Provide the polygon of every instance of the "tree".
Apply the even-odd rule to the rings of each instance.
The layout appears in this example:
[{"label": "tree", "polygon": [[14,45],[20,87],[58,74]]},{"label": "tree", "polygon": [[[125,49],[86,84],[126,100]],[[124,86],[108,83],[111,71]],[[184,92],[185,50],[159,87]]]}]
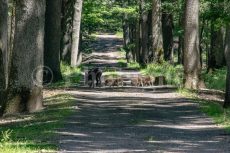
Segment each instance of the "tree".
[{"label": "tree", "polygon": [[162,24],[161,16],[162,18],[161,4],[161,0],[153,0],[152,7],[152,44],[154,59],[155,59],[154,61],[159,63],[162,62],[164,54],[163,47]]},{"label": "tree", "polygon": [[63,0],[62,3],[62,25],[62,31],[61,48],[61,59],[69,64],[71,63],[71,53],[72,41],[72,37],[73,15],[74,11],[73,6],[74,5],[73,0]]},{"label": "tree", "polygon": [[185,88],[191,89],[195,89],[199,88],[201,69],[200,59],[199,44],[199,0],[186,0],[185,17],[185,23],[184,28],[185,33],[184,38],[184,66],[185,84]]},{"label": "tree", "polygon": [[141,0],[140,5],[140,7],[141,11],[140,9],[141,20],[140,24],[141,28],[141,41],[140,50],[141,54],[140,63],[141,65],[146,66],[146,65],[148,62],[148,42],[149,38],[148,31],[148,9],[147,11],[145,7],[146,3],[145,0]]},{"label": "tree", "polygon": [[171,61],[169,62],[173,63],[173,16],[172,14],[167,12],[163,12],[162,15],[162,24],[163,38],[164,54],[164,60],[167,61]]},{"label": "tree", "polygon": [[220,68],[224,66],[225,64],[224,54],[225,38],[225,28],[223,27],[221,27],[216,30],[215,29],[215,28],[212,22],[211,31],[211,40],[210,55],[208,63],[208,69],[211,70],[218,68]]},{"label": "tree", "polygon": [[225,53],[225,56],[227,64],[227,70],[226,85],[226,91],[224,105],[225,108],[230,107],[230,59],[229,61],[230,57],[230,25],[227,26],[226,37]]},{"label": "tree", "polygon": [[83,0],[75,0],[74,8],[73,23],[72,40],[71,58],[71,66],[73,67],[78,66],[80,65],[82,56],[79,50],[80,34],[81,17],[82,11],[82,6]]},{"label": "tree", "polygon": [[16,2],[16,14],[15,19],[16,23],[15,30],[14,46],[13,47],[11,69],[9,79],[9,84],[7,92],[7,101],[3,108],[5,114],[11,114],[18,113],[26,111],[33,112],[41,109],[43,105],[42,100],[42,69],[43,63],[44,41],[45,13],[45,0],[21,0]]},{"label": "tree", "polygon": [[5,102],[5,98],[4,96],[6,88],[6,69],[5,64],[6,66],[7,52],[7,33],[8,29],[7,25],[8,21],[7,22],[8,14],[8,0],[0,0],[0,34],[0,105]]},{"label": "tree", "polygon": [[44,65],[48,67],[52,70],[53,74],[50,74],[51,72],[47,72],[49,73],[44,76],[44,80],[48,81],[52,81],[47,79],[49,79],[51,75],[53,75],[53,80],[54,82],[58,81],[62,79],[62,77],[60,69],[60,53],[61,33],[61,16],[62,0],[47,0],[46,3],[46,9],[45,28],[45,44],[44,61]]}]

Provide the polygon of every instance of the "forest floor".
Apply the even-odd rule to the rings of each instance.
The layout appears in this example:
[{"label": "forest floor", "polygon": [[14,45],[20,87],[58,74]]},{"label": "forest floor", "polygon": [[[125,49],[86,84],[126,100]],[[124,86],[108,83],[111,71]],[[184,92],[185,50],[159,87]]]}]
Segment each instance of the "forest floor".
[{"label": "forest floor", "polygon": [[[76,105],[74,114],[64,121],[66,126],[58,130],[58,140],[60,149],[60,153],[65,153],[76,152],[82,153],[86,152],[91,153],[122,153],[145,152],[161,152],[166,153],[170,152],[177,153],[187,152],[198,153],[227,153],[230,149],[230,136],[221,128],[214,124],[213,120],[200,111],[199,104],[190,99],[185,98],[178,94],[175,89],[168,87],[156,87],[140,88],[132,87],[98,88],[92,89],[82,86],[83,87],[73,88],[66,90],[56,91],[65,94],[70,94],[76,98]],[[89,64],[101,67],[118,67],[121,75],[138,74],[138,70],[135,70],[119,67],[119,60],[125,57],[118,50],[122,44],[122,40],[112,35],[98,35],[96,40],[91,46],[94,50],[91,58]]]}]

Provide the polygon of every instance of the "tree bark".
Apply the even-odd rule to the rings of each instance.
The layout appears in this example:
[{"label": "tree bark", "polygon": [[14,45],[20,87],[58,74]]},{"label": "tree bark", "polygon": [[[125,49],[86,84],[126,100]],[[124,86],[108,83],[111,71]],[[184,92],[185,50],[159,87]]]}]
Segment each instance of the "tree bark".
[{"label": "tree bark", "polygon": [[63,0],[62,5],[62,32],[61,49],[61,59],[69,64],[71,64],[71,56],[72,38],[73,23],[74,5],[74,1],[72,0]]},{"label": "tree bark", "polygon": [[[128,63],[130,63],[130,62],[132,58],[132,54],[130,49],[128,45],[129,45],[131,40],[130,39],[130,28],[128,19],[128,15],[129,14],[125,13],[123,15],[123,36],[124,46],[126,50],[126,58]],[[128,5],[128,1],[123,1],[123,8],[126,8]]]},{"label": "tree bark", "polygon": [[8,0],[0,0],[0,106],[4,105],[5,101],[6,82],[6,69],[5,65],[7,65],[7,52],[7,48],[8,30]]},{"label": "tree bark", "polygon": [[201,71],[200,57],[199,46],[199,0],[186,0],[185,19],[185,29],[184,48],[185,46],[184,55],[184,63],[185,83],[185,88],[192,89],[198,89],[199,87]]},{"label": "tree bark", "polygon": [[15,32],[15,36],[12,57],[11,69],[9,79],[9,86],[7,92],[7,102],[4,108],[4,114],[13,114],[23,112],[25,111],[32,112],[40,110],[43,106],[42,99],[42,71],[43,61],[44,43],[45,11],[45,0],[21,0],[16,2],[16,15],[15,19],[16,21]]},{"label": "tree bark", "polygon": [[215,30],[214,23],[212,23],[211,30],[211,43],[210,54],[208,67],[208,71],[214,70],[214,69],[223,67],[225,64],[224,50],[225,40],[225,29],[226,28],[222,27],[219,29]]},{"label": "tree bark", "polygon": [[164,54],[164,60],[167,61],[171,61],[169,62],[173,63],[173,18],[172,14],[165,12],[163,12],[162,15],[162,22],[163,38]]},{"label": "tree bark", "polygon": [[[62,77],[60,67],[60,53],[61,33],[61,17],[62,13],[61,12],[62,4],[62,0],[47,0],[46,3],[46,11],[45,30],[45,44],[44,61],[44,65],[50,68],[51,69],[53,74],[50,73],[52,72],[48,72],[48,74],[44,75],[44,79],[46,83],[47,82],[51,81],[56,82],[62,79]],[[53,80],[49,80],[51,75],[53,75]]]},{"label": "tree bark", "polygon": [[148,62],[148,39],[149,41],[148,36],[149,36],[148,33],[148,11],[144,9],[145,4],[145,0],[141,0],[141,7],[140,5],[141,9],[141,43],[140,47],[141,53],[141,58],[140,63],[142,66],[146,66]]},{"label": "tree bark", "polygon": [[136,60],[139,64],[140,62],[141,57],[140,48],[140,42],[141,38],[140,37],[141,33],[140,26],[140,21],[138,20],[136,24],[136,38],[135,43],[136,44],[135,47],[136,56],[135,54]]},{"label": "tree bark", "polygon": [[73,25],[72,41],[71,58],[71,66],[73,67],[78,66],[80,65],[81,57],[81,53],[79,51],[79,46],[80,40],[79,42],[80,34],[81,18],[82,10],[82,6],[83,0],[75,0],[74,8]]},{"label": "tree bark", "polygon": [[162,27],[162,23],[161,16],[162,18],[161,5],[161,0],[153,0],[152,7],[152,45],[153,49],[154,61],[159,63],[163,61],[164,56],[163,45]]},{"label": "tree bark", "polygon": [[225,48],[225,57],[227,64],[227,70],[226,85],[226,91],[224,105],[225,108],[230,107],[230,59],[229,61],[230,57],[230,25],[227,25],[226,37],[225,41],[226,39]]},{"label": "tree bark", "polygon": [[[180,33],[179,38],[178,54],[178,64],[184,64],[184,57],[183,59],[184,55],[184,33]],[[181,29],[184,29],[184,25],[185,25],[184,21],[185,19],[185,15],[184,11],[181,12],[183,13],[180,13],[179,24]],[[182,8],[185,8],[185,4],[181,6],[184,6],[180,8],[182,9],[181,10],[185,10]]]}]

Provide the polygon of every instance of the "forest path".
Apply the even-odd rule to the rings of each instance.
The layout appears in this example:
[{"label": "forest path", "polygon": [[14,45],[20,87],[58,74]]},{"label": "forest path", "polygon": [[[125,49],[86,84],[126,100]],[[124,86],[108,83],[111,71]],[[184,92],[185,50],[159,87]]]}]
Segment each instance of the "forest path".
[{"label": "forest path", "polygon": [[[65,92],[76,97],[76,111],[73,116],[69,117],[66,121],[65,127],[59,130],[59,139],[60,153],[133,153],[137,152],[170,153],[226,153],[230,151],[230,141],[229,137],[222,129],[215,125],[211,119],[199,111],[198,104],[188,99],[182,97],[172,89],[166,88],[141,88],[128,87],[124,88],[99,88],[95,89],[81,88]],[[116,45],[117,37],[106,39],[100,36],[99,41],[101,43],[105,42],[110,44]],[[111,56],[115,50],[108,47]],[[114,62],[107,62],[108,66],[112,63]]]}]

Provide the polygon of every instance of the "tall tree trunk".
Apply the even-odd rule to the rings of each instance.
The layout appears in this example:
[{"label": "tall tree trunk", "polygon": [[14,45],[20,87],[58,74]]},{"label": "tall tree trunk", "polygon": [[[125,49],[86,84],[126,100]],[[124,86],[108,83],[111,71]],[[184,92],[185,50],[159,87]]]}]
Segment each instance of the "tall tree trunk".
[{"label": "tall tree trunk", "polygon": [[73,21],[74,7],[74,1],[72,0],[63,0],[62,5],[62,32],[61,49],[61,59],[69,64],[71,64],[71,56],[72,38]]},{"label": "tall tree trunk", "polygon": [[71,65],[72,67],[79,66],[81,61],[81,54],[79,50],[80,36],[80,30],[81,20],[82,8],[83,0],[75,0],[74,8],[73,25],[72,41],[71,58]]},{"label": "tall tree trunk", "polygon": [[161,0],[153,0],[152,7],[152,45],[153,49],[154,61],[159,63],[163,61],[164,55],[163,46],[162,29],[162,23],[161,16],[162,18],[161,5]]},{"label": "tall tree trunk", "polygon": [[145,10],[145,0],[141,0],[141,44],[140,48],[141,52],[141,59],[140,64],[144,66],[148,63],[148,22],[147,24],[148,20],[148,12],[149,11]]},{"label": "tall tree trunk", "polygon": [[226,85],[226,90],[225,99],[224,106],[225,108],[230,107],[230,59],[229,61],[230,57],[230,25],[228,25],[226,31],[227,29],[226,33],[226,37],[225,41],[226,39],[225,48],[225,57],[227,64],[227,70]]},{"label": "tall tree trunk", "polygon": [[224,52],[225,36],[225,28],[223,27],[217,30],[215,30],[215,27],[212,22],[211,31],[211,41],[210,56],[209,60],[208,71],[210,71],[214,69],[223,67],[225,64]]},{"label": "tall tree trunk", "polygon": [[167,61],[171,61],[169,62],[173,63],[173,18],[172,14],[165,12],[163,12],[162,15],[162,26],[163,36],[164,56],[164,60]]},{"label": "tall tree trunk", "polygon": [[0,106],[4,105],[5,101],[6,82],[6,67],[5,67],[7,60],[7,48],[8,30],[8,0],[0,0]]},{"label": "tall tree trunk", "polygon": [[[184,64],[184,57],[183,59],[184,55],[184,33],[180,33],[179,38],[178,54],[178,64]],[[184,11],[183,11],[178,15],[180,15],[179,22],[180,28],[183,29],[184,29],[185,22],[184,24],[185,16]],[[181,10],[184,10],[185,6],[185,4],[183,4],[181,8]]]},{"label": "tall tree trunk", "polygon": [[43,61],[44,43],[45,9],[45,0],[21,0],[16,2],[16,14],[15,21],[16,19],[15,36],[12,57],[11,69],[9,79],[9,85],[7,93],[7,102],[4,108],[4,114],[11,114],[18,113],[26,111],[33,112],[41,109],[43,105],[42,100],[42,71]]},{"label": "tall tree trunk", "polygon": [[192,89],[197,89],[199,88],[201,69],[200,59],[199,44],[199,0],[186,0],[185,19],[185,32],[184,45],[185,49],[184,52],[184,56],[185,84],[185,88]]},{"label": "tall tree trunk", "polygon": [[[132,58],[132,54],[130,48],[128,48],[128,44],[129,45],[131,40],[130,39],[130,30],[128,18],[128,14],[126,13],[124,13],[123,16],[123,36],[124,46],[126,49],[126,57],[128,64]],[[123,8],[126,8],[128,5],[128,1],[123,1]]]},{"label": "tall tree trunk", "polygon": [[[52,72],[48,72],[44,77],[45,82],[47,83],[51,81],[56,82],[62,79],[62,77],[60,67],[60,53],[61,33],[61,17],[62,13],[61,12],[62,4],[62,0],[47,0],[46,3],[46,11],[45,30],[45,44],[44,61],[44,65],[48,67],[52,70]],[[52,74],[53,76],[53,80],[48,80],[51,79]]]},{"label": "tall tree trunk", "polygon": [[200,57],[201,69],[203,65],[203,56],[202,58],[203,52],[202,44],[203,42],[203,37],[205,25],[205,19],[203,16],[201,24],[200,36],[199,40],[200,40],[199,46],[200,52]]},{"label": "tall tree trunk", "polygon": [[141,56],[140,49],[140,40],[141,40],[140,36],[141,32],[140,27],[140,23],[139,19],[136,23],[136,34],[135,45],[136,43],[135,47],[135,51],[136,55],[135,54],[136,60],[139,64],[140,62],[141,57],[139,56]]},{"label": "tall tree trunk", "polygon": [[134,23],[130,23],[132,24],[129,24],[129,28],[130,32],[129,31],[130,35],[130,42],[132,45],[131,49],[130,47],[131,51],[131,55],[132,61],[134,61],[135,63],[136,59],[135,46],[134,46],[136,39],[135,41],[136,37],[136,27]]},{"label": "tall tree trunk", "polygon": [[148,50],[146,51],[148,51],[147,55],[148,61],[148,63],[152,63],[153,61],[153,53],[152,49],[153,51],[152,46],[152,10],[149,10],[148,13],[147,30],[148,28]]}]

